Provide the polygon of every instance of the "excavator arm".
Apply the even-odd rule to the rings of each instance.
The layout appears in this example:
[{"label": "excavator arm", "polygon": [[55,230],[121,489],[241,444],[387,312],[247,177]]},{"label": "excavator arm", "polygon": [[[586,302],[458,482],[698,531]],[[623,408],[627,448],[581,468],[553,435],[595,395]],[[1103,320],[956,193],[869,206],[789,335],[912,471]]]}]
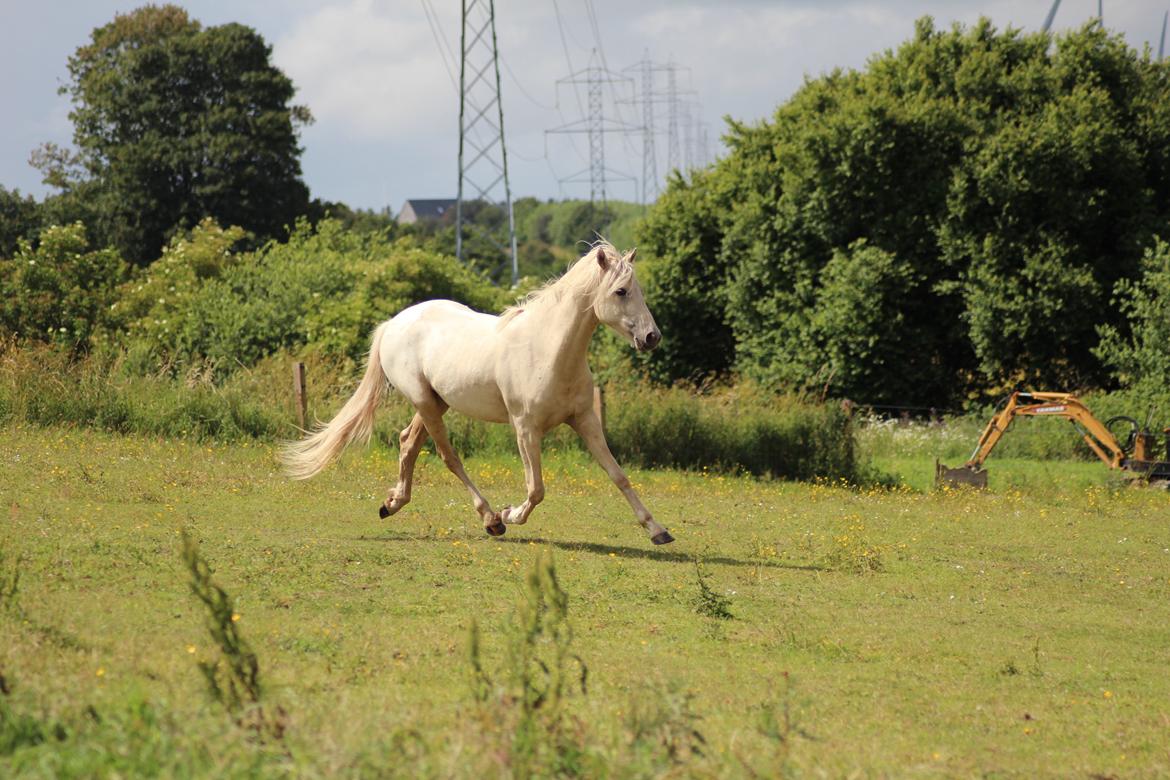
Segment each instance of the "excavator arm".
[{"label": "excavator arm", "polygon": [[936,483],[956,485],[964,484],[979,487],[987,487],[987,473],[983,468],[983,464],[1017,417],[1061,417],[1069,420],[1093,452],[1110,467],[1115,469],[1126,467],[1127,451],[1110,431],[1107,425],[1103,424],[1072,394],[1064,393],[1014,391],[1000,406],[983,431],[972,455],[962,467],[951,469],[936,461]]},{"label": "excavator arm", "polygon": [[964,467],[979,469],[1016,417],[1025,416],[1063,417],[1072,423],[1082,438],[1099,458],[1112,468],[1121,468],[1127,454],[1106,425],[1102,424],[1074,395],[1066,393],[1030,392],[1015,391],[1011,394],[1003,406],[992,418],[984,430],[972,455]]}]

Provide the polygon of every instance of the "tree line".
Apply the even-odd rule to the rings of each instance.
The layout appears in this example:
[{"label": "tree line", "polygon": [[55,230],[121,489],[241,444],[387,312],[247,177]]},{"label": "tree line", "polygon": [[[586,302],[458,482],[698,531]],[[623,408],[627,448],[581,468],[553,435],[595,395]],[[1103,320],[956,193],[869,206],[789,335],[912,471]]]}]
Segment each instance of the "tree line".
[{"label": "tree line", "polygon": [[1159,364],[1166,382],[1167,249],[1158,237],[1170,237],[1170,68],[1094,23],[1061,37],[995,29],[989,21],[941,30],[924,17],[909,42],[872,58],[865,69],[812,78],[768,120],[753,124],[729,121],[726,156],[707,169],[674,178],[642,227],[643,250],[657,258],[649,295],[666,339],[645,370],[662,382],[733,372],[779,386],[808,388],[872,402],[941,406],[993,394],[1019,382],[1058,388],[1108,387],[1134,381]]},{"label": "tree line", "polygon": [[[904,45],[873,57],[865,68],[811,78],[765,122],[728,122],[725,156],[707,168],[674,177],[653,207],[519,199],[515,205],[521,271],[539,280],[562,270],[599,231],[623,246],[639,242],[649,302],[667,338],[657,352],[632,358],[600,345],[603,372],[625,360],[657,383],[705,383],[712,377],[745,377],[764,386],[883,403],[942,407],[980,401],[1017,383],[1072,389],[1141,386],[1161,391],[1170,381],[1170,220],[1170,69],[1095,23],[1059,37],[995,29],[988,21],[941,30],[925,17]],[[43,146],[34,157],[56,192],[41,202],[0,188],[0,332],[86,349],[97,333],[146,342],[158,359],[228,359],[235,338],[252,357],[316,342],[329,353],[353,355],[374,318],[392,315],[377,295],[393,287],[395,306],[450,292],[481,306],[510,298],[490,283],[507,277],[499,253],[471,244],[469,276],[443,259],[454,245],[451,220],[401,227],[388,215],[312,199],[301,178],[299,132],[312,116],[292,103],[294,85],[270,63],[270,46],[242,24],[205,28],[177,6],[147,6],[99,27],[68,61],[75,149]],[[307,281],[326,271],[342,273],[346,288],[292,325],[277,312],[245,303],[252,291],[311,293]],[[467,207],[468,217],[491,229],[507,218],[502,208],[481,202]],[[378,251],[403,285],[378,271]],[[248,327],[274,329],[244,337]]]}]

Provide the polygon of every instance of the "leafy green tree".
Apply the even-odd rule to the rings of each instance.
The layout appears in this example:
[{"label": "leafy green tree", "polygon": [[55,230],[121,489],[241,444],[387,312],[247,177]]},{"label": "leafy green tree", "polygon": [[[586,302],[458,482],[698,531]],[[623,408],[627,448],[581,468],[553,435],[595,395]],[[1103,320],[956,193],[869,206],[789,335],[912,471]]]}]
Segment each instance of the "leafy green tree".
[{"label": "leafy green tree", "polygon": [[1120,313],[1110,304],[1109,293],[1120,279],[1136,277],[1143,248],[1170,215],[1166,202],[1159,203],[1153,194],[1166,189],[1168,169],[1151,161],[1150,135],[1141,126],[1165,111],[1152,112],[1138,101],[1143,81],[1160,77],[1120,39],[1094,27],[1060,40],[1054,56],[1035,49],[1019,68],[1041,76],[1023,83],[1012,100],[1021,107],[1006,120],[986,122],[979,145],[954,168],[948,217],[938,241],[944,262],[959,271],[968,333],[983,375],[1002,385],[1022,379],[1059,386],[1101,385],[1108,375],[1092,356],[1099,326],[1118,322]]},{"label": "leafy green tree", "polygon": [[639,228],[640,251],[639,274],[650,307],[664,339],[657,349],[636,359],[652,378],[664,383],[680,379],[697,379],[724,373],[731,368],[735,354],[733,336],[727,320],[726,289],[728,266],[721,256],[720,216],[727,213],[727,201],[713,190],[720,180],[714,173],[694,172],[688,179],[676,174],[667,190]]},{"label": "leafy green tree", "polygon": [[289,105],[295,91],[292,82],[270,63],[271,49],[257,32],[237,23],[204,28],[177,5],[145,6],[94,30],[90,41],[69,58],[70,81],[61,91],[71,97],[76,153],[45,146],[38,159],[47,181],[68,193],[90,188],[99,218],[97,228],[126,258],[141,266],[154,260],[168,237],[210,216],[225,224],[240,224],[260,241],[281,235],[308,208],[308,192],[300,177],[298,129],[312,119],[306,108]]},{"label": "leafy green tree", "polygon": [[10,258],[19,246],[20,239],[33,239],[41,226],[41,211],[35,200],[30,196],[21,196],[19,190],[8,190],[0,184],[0,258]]},{"label": "leafy green tree", "polygon": [[0,259],[0,332],[20,338],[48,342],[79,351],[88,348],[93,333],[108,323],[111,304],[116,300],[119,286],[129,277],[129,266],[111,249],[91,250],[84,226],[76,224],[50,227],[41,232],[35,249],[30,241],[22,239],[15,255],[9,260]]},{"label": "leafy green tree", "polygon": [[1112,369],[1115,378],[1125,387],[1145,391],[1152,397],[1165,397],[1170,386],[1170,243],[1160,240],[1144,255],[1142,276],[1137,280],[1123,279],[1116,287],[1114,301],[1128,319],[1124,327],[1104,326],[1100,328],[1102,338],[1096,352],[1103,362]]},{"label": "leafy green tree", "polygon": [[906,366],[914,365],[918,346],[903,337],[911,311],[904,302],[919,293],[919,281],[912,266],[894,254],[867,245],[862,239],[844,250],[836,250],[822,271],[815,307],[810,317],[811,344],[801,353],[814,359],[801,368],[803,375],[822,379],[825,385],[847,389],[848,394],[861,397],[872,388],[889,387],[894,395],[911,396],[919,378],[904,371]]},{"label": "leafy green tree", "polygon": [[[1122,315],[1107,299],[1119,280],[1137,278],[1142,250],[1170,224],[1170,68],[1137,52],[1095,23],[1061,37],[995,30],[988,21],[939,31],[924,17],[910,42],[873,58],[862,72],[835,72],[809,81],[765,123],[728,125],[726,156],[693,181],[674,180],[647,219],[643,234],[665,286],[650,285],[651,308],[690,340],[722,338],[729,369],[774,386],[796,388],[830,382],[830,392],[872,402],[940,405],[1024,379],[1054,386],[1100,386],[1111,379],[1095,352],[1098,326],[1119,324]],[[675,356],[666,351],[650,359],[654,375],[672,381],[714,367],[699,355]]]}]

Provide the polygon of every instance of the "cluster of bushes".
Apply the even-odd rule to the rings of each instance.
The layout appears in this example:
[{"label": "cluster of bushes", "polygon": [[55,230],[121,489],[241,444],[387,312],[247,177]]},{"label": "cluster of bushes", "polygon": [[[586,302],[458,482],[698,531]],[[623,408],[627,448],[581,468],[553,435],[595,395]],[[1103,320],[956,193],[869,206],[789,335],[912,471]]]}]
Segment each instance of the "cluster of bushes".
[{"label": "cluster of bushes", "polygon": [[164,375],[141,375],[129,370],[122,353],[71,357],[67,352],[47,346],[26,345],[22,347],[10,342],[0,345],[0,423],[25,422],[43,426],[58,425],[91,427],[119,433],[232,441],[255,438],[269,439],[289,432],[292,407],[284,395],[268,396],[269,382],[258,381],[254,372],[240,372],[220,386],[191,377],[176,378]]},{"label": "cluster of bushes", "polygon": [[0,259],[0,332],[21,339],[51,342],[81,353],[95,345],[124,346],[143,372],[167,365],[174,374],[198,365],[225,375],[282,350],[308,349],[338,359],[362,357],[374,325],[413,303],[437,296],[458,300],[479,309],[497,310],[510,296],[446,255],[421,249],[410,239],[389,240],[384,234],[344,230],[335,220],[324,220],[314,228],[302,221],[285,243],[271,242],[254,251],[235,251],[244,231],[205,220],[185,237],[171,241],[160,259],[142,271],[134,270],[111,250],[91,250],[81,223],[44,230],[36,246],[24,240],[11,260]]},{"label": "cluster of bushes", "polygon": [[1132,48],[1096,23],[1061,37],[994,29],[988,21],[938,31],[927,17],[918,23],[913,40],[873,58],[863,71],[836,72],[810,80],[766,122],[729,126],[727,155],[710,168],[673,181],[648,216],[641,238],[647,256],[656,257],[648,293],[667,340],[646,362],[654,377],[667,381],[730,370],[776,387],[819,387],[868,403],[947,407],[990,398],[1021,381],[1038,388],[1104,388],[1141,381],[1167,384],[1167,248],[1157,238],[1170,235],[1170,66]]},{"label": "cluster of bushes", "polygon": [[700,397],[682,388],[654,388],[646,385],[618,386],[610,391],[606,424],[611,444],[619,460],[633,464],[694,469],[709,467],[797,479],[820,477],[855,479],[858,475],[853,449],[853,435],[848,417],[837,405],[808,403],[789,396],[777,396],[746,382],[737,386],[713,390]]},{"label": "cluster of bushes", "polygon": [[112,309],[115,331],[125,335],[130,344],[144,344],[162,356],[188,361],[206,360],[222,368],[249,364],[281,350],[311,349],[335,358],[358,358],[368,351],[370,333],[376,324],[412,304],[433,297],[454,299],[479,309],[499,308],[505,297],[501,291],[448,256],[421,249],[408,239],[390,240],[379,234],[343,230],[337,221],[325,220],[314,229],[302,221],[286,243],[271,243],[254,252],[234,255],[229,247],[239,234],[205,222],[187,239],[173,243],[139,281],[124,288],[125,295]]}]

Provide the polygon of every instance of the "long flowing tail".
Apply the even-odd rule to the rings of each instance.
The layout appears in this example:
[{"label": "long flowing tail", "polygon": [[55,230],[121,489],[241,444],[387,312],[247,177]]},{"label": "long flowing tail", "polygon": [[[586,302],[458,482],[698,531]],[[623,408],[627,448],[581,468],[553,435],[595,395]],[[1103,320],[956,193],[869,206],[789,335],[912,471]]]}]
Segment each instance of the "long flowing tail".
[{"label": "long flowing tail", "polygon": [[279,457],[288,475],[295,479],[307,479],[318,473],[339,456],[348,444],[355,440],[368,441],[373,428],[376,410],[385,393],[387,382],[379,356],[383,324],[374,331],[366,372],[356,391],[331,421],[299,441],[287,442],[280,447]]}]

